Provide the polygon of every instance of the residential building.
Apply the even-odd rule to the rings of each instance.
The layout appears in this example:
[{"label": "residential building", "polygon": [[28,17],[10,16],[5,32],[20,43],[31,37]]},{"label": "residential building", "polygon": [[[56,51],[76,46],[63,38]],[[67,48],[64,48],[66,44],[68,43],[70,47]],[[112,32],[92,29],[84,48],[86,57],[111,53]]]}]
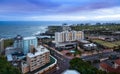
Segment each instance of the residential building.
[{"label": "residential building", "polygon": [[66,48],[70,46],[71,48],[71,46],[75,46],[76,48],[76,42],[74,41],[79,40],[77,41],[85,39],[84,38],[84,33],[81,31],[66,31],[68,30],[61,32],[56,32],[55,35],[55,39],[54,43],[55,41],[55,46],[58,47]]},{"label": "residential building", "polygon": [[18,50],[24,52],[22,53],[27,54],[30,50],[31,45],[32,46],[37,47],[38,45],[38,41],[36,37],[23,37],[19,35],[17,35],[14,39],[14,48]]},{"label": "residential building", "polygon": [[56,32],[55,35],[55,41],[56,43],[67,42],[79,40],[83,40],[84,38],[84,33],[81,31],[64,31],[62,32]]},{"label": "residential building", "polygon": [[38,46],[40,47],[35,48],[36,52],[33,51],[33,53],[28,53],[27,56],[27,63],[28,63],[30,67],[30,71],[32,71],[37,69],[41,67],[50,62],[50,56],[49,58],[50,54],[49,50],[48,50],[42,46]]},{"label": "residential building", "polygon": [[0,55],[3,51],[4,49],[4,39],[0,39]]},{"label": "residential building", "polygon": [[120,59],[118,59],[114,61],[113,65],[109,65],[109,63],[104,63],[106,62],[100,63],[100,69],[104,71],[109,72],[120,73]]},{"label": "residential building", "polygon": [[26,54],[30,51],[31,47],[32,46],[37,47],[38,46],[38,42],[36,37],[24,37],[23,40],[23,53]]},{"label": "residential building", "polygon": [[50,63],[51,65],[50,60],[51,62],[50,57],[50,51],[44,47],[43,46],[39,46],[35,48],[34,47],[32,48],[30,53],[27,53],[26,61],[24,61],[21,63],[22,67],[21,65],[22,69],[22,73],[28,73],[29,72],[33,74],[41,74],[41,73],[46,71],[44,70],[49,70],[47,69],[51,68],[56,65],[57,62],[56,61],[53,65],[52,63],[52,66],[49,66],[49,65],[45,67],[43,68],[45,69],[42,69],[40,68]]},{"label": "residential building", "polygon": [[17,35],[14,39],[14,48],[19,49],[23,49],[23,37],[19,35]]}]

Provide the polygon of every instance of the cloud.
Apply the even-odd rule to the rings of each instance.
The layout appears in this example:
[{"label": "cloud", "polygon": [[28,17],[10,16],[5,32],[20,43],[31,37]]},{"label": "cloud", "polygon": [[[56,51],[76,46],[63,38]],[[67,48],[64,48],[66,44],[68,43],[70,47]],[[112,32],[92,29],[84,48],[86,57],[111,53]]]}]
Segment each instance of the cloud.
[{"label": "cloud", "polygon": [[[115,16],[120,14],[120,0],[109,0],[111,1],[103,0],[85,0],[0,0],[0,15],[1,19],[0,20],[100,20],[107,20],[108,17],[108,20],[118,20],[119,18],[120,17]],[[112,19],[109,19],[110,18]]]}]

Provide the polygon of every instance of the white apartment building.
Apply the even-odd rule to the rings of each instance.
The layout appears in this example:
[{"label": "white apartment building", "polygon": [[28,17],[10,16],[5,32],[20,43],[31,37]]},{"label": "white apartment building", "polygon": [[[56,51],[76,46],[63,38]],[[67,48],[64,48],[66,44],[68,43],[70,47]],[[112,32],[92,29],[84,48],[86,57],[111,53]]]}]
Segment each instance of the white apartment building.
[{"label": "white apartment building", "polygon": [[83,40],[84,38],[84,33],[81,31],[64,31],[62,32],[56,32],[55,35],[55,42],[58,43],[66,42],[79,40]]}]

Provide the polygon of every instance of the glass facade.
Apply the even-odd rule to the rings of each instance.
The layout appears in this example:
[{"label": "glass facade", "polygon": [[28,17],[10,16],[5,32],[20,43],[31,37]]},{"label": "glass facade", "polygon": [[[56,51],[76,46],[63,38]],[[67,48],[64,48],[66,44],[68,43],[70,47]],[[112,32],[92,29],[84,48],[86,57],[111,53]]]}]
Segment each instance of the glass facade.
[{"label": "glass facade", "polygon": [[37,39],[37,38],[32,39],[34,38],[30,39],[23,39],[23,53],[26,54],[30,51],[30,49],[31,45],[35,47],[37,47],[38,44]]}]

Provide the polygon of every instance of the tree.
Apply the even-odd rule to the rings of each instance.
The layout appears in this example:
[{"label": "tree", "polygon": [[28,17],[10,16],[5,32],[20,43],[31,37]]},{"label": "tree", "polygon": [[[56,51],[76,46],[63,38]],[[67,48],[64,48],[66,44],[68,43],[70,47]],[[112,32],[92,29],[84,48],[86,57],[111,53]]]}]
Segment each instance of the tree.
[{"label": "tree", "polygon": [[[112,73],[108,73],[104,71],[98,70],[98,69],[94,67],[90,64],[87,62],[86,62],[79,58],[75,58],[71,60],[70,63],[70,69],[74,69],[81,73],[82,74],[112,74]],[[115,73],[113,73],[113,74],[114,74]]]},{"label": "tree", "polygon": [[4,56],[0,56],[0,74],[21,74],[21,73],[18,69],[14,67],[8,62],[7,61]]}]

